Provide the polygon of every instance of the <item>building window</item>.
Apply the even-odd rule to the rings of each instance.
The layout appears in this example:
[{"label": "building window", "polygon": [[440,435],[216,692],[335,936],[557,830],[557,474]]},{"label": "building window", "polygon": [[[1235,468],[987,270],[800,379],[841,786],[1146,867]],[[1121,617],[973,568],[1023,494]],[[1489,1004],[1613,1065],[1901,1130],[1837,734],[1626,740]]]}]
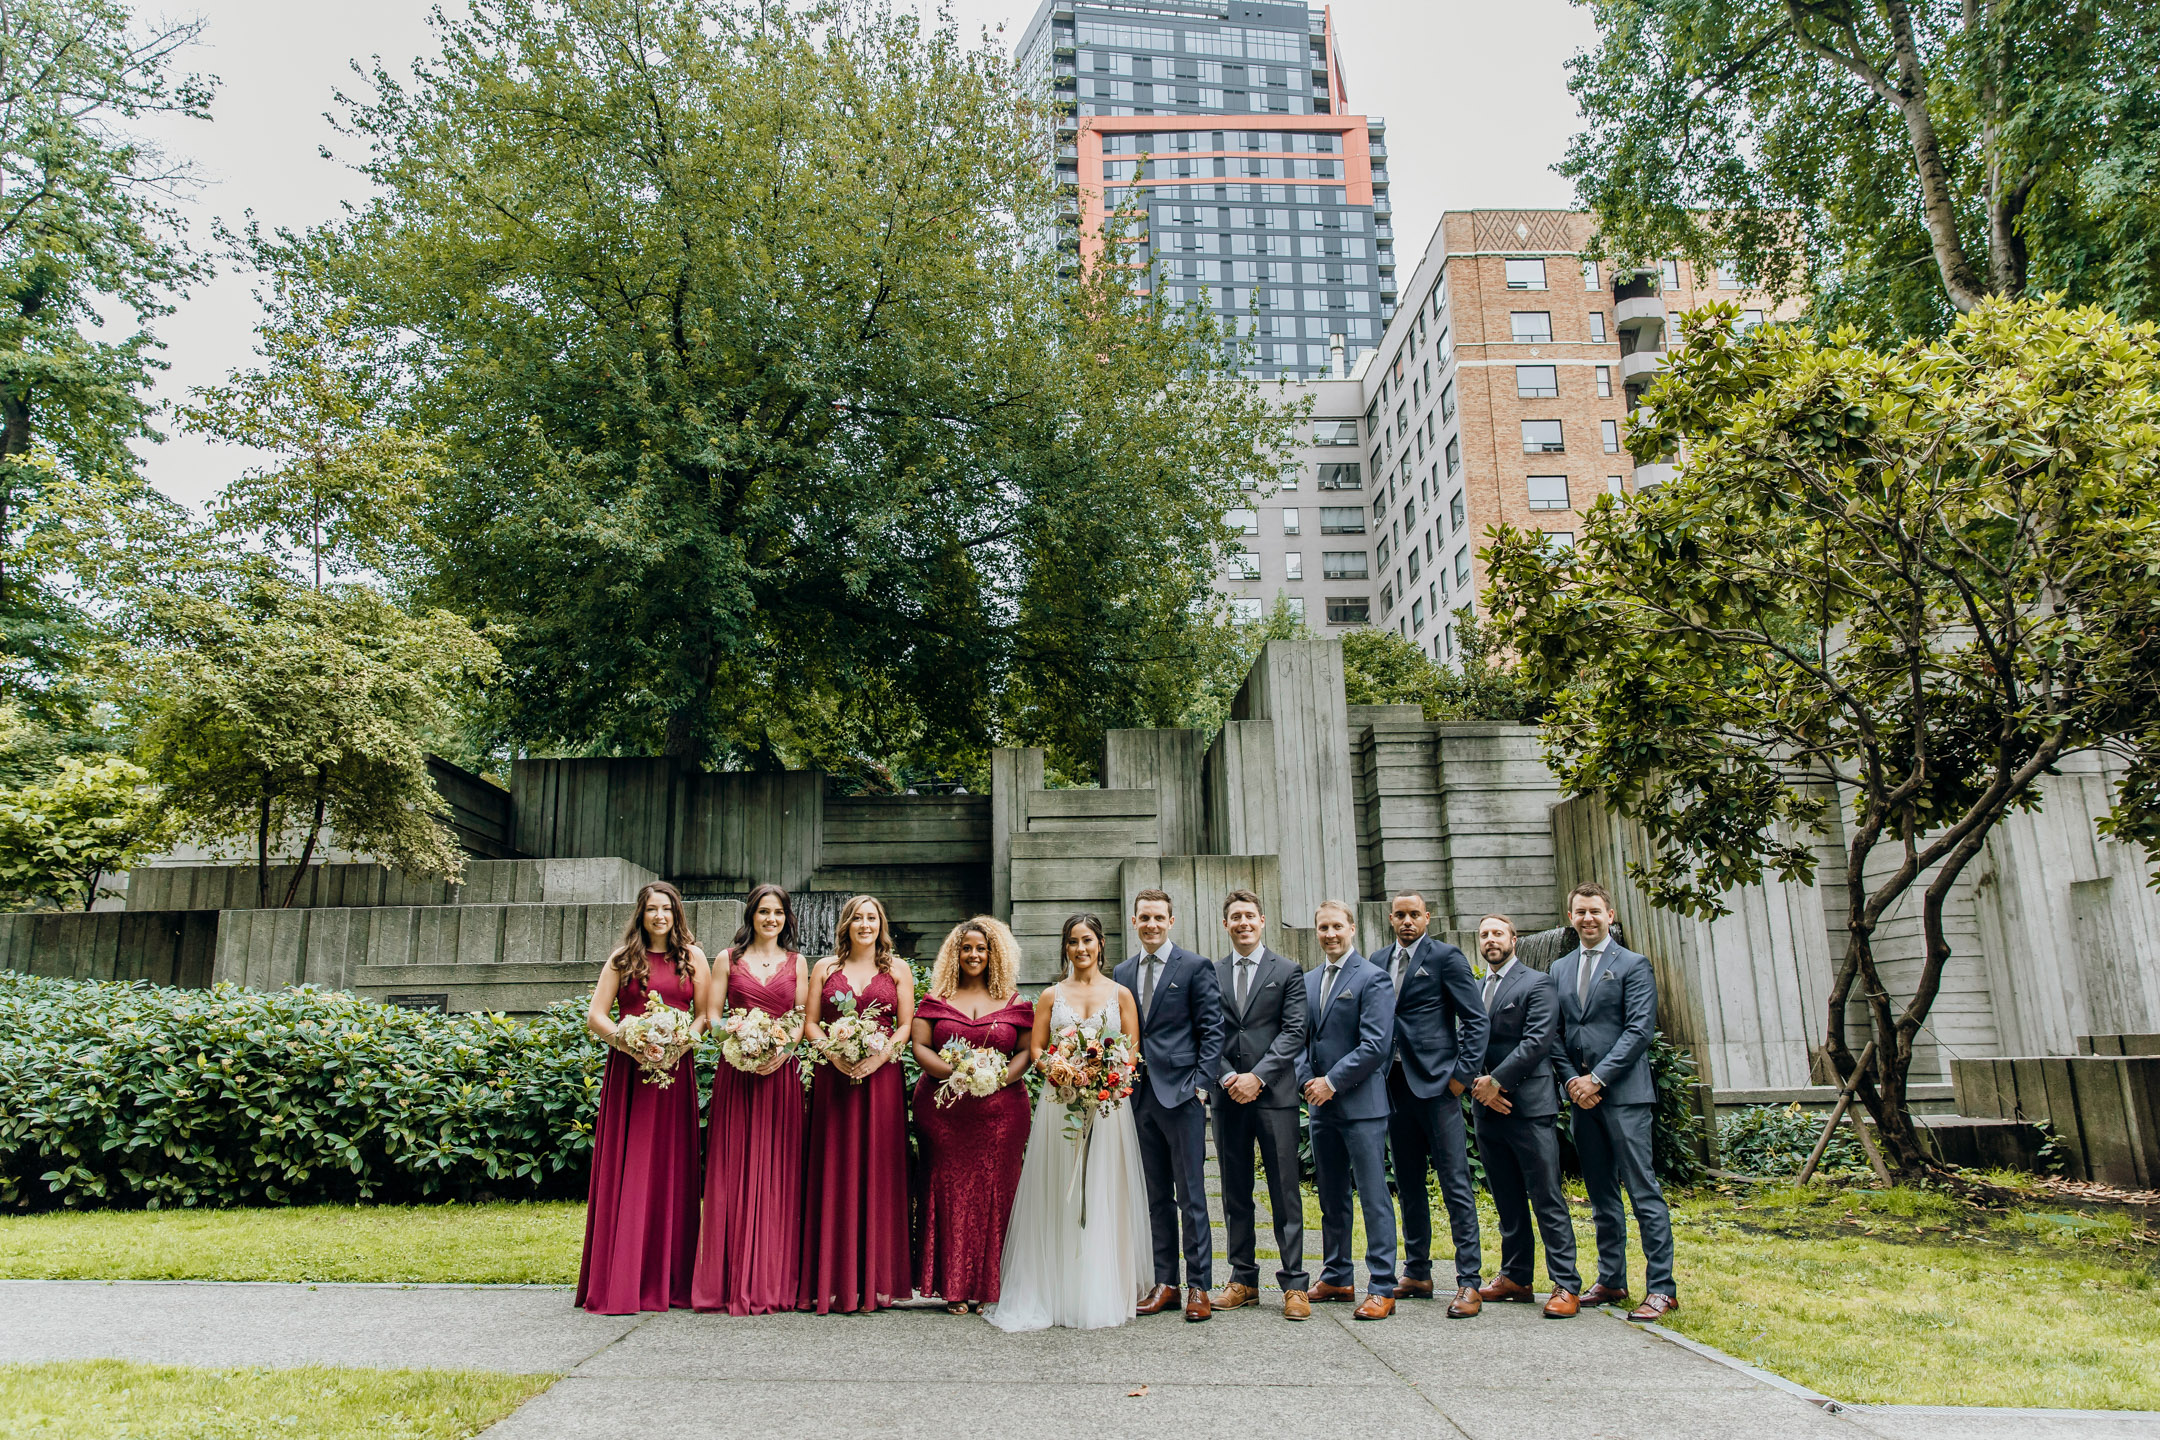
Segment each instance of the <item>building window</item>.
[{"label": "building window", "polygon": [[1562,422],[1556,419],[1550,420],[1526,420],[1521,422],[1522,446],[1524,453],[1563,453],[1565,449]]},{"label": "building window", "polygon": [[1357,423],[1353,420],[1319,422],[1315,425],[1313,443],[1317,446],[1356,446],[1359,442]]},{"label": "building window", "polygon": [[1326,462],[1318,467],[1318,489],[1325,491],[1358,491],[1362,489],[1362,467],[1360,462]]},{"label": "building window", "polygon": [[1511,330],[1513,340],[1518,343],[1550,343],[1552,339],[1550,312],[1511,312]]},{"label": "building window", "polygon": [[1611,379],[1610,366],[1597,366],[1595,370],[1596,393],[1599,398],[1611,398]]},{"label": "building window", "polygon": [[1323,535],[1342,534],[1361,534],[1366,532],[1366,517],[1362,507],[1340,507],[1322,506],[1320,510],[1320,530]]},{"label": "building window", "polygon": [[1440,414],[1443,421],[1452,419],[1456,412],[1455,388],[1452,381],[1442,388],[1440,399]]},{"label": "building window", "polygon": [[1384,584],[1380,593],[1382,615],[1386,615],[1392,610],[1394,603],[1394,593],[1392,585]]},{"label": "building window", "polygon": [[1617,421],[1612,418],[1600,421],[1604,453],[1618,453],[1620,446]]},{"label": "building window", "polygon": [[1302,552],[1286,552],[1284,557],[1285,573],[1285,579],[1294,581],[1302,580]]},{"label": "building window", "polygon": [[1302,623],[1306,612],[1304,597],[1284,597],[1284,602],[1290,615]]},{"label": "building window", "polygon": [[1587,315],[1590,340],[1594,343],[1607,343],[1606,318],[1602,311],[1592,311]]},{"label": "building window", "polygon": [[1544,536],[1545,549],[1550,553],[1573,550],[1574,546],[1574,532],[1546,532]]},{"label": "building window", "polygon": [[1741,289],[1743,286],[1737,265],[1729,261],[1720,261],[1716,267],[1716,278],[1718,287],[1722,289]]},{"label": "building window", "polygon": [[1445,451],[1445,467],[1447,475],[1451,477],[1457,473],[1460,467],[1460,445],[1458,436],[1450,436]]},{"label": "building window", "polygon": [[1519,365],[1515,367],[1518,394],[1519,398],[1557,398],[1559,393],[1557,378],[1557,367],[1552,365]]},{"label": "building window", "polygon": [[1677,290],[1681,284],[1678,263],[1673,258],[1661,261],[1661,279],[1663,287],[1667,290]]},{"label": "building window", "polygon": [[1296,535],[1300,533],[1300,519],[1299,510],[1294,507],[1286,507],[1281,512],[1282,533],[1286,535]]},{"label": "building window", "polygon": [[1451,623],[1445,627],[1444,636],[1445,653],[1451,658],[1455,652],[1455,626]]},{"label": "building window", "polygon": [[1262,610],[1261,601],[1256,597],[1240,597],[1231,598],[1229,605],[1232,618],[1241,623],[1251,623],[1262,619]]},{"label": "building window", "polygon": [[1470,548],[1466,545],[1456,551],[1454,566],[1454,575],[1458,590],[1469,583],[1471,572]]},{"label": "building window", "polygon": [[1225,519],[1228,525],[1246,535],[1255,535],[1259,533],[1259,524],[1256,510],[1250,509],[1236,509],[1227,512]]},{"label": "building window", "polygon": [[1362,625],[1370,623],[1370,603],[1368,597],[1327,597],[1326,602],[1328,624],[1333,625]]},{"label": "building window", "polygon": [[1420,573],[1420,553],[1414,543],[1408,555],[1408,577],[1410,581],[1414,582],[1421,578]]},{"label": "building window", "polygon": [[1465,523],[1466,517],[1465,497],[1463,491],[1457,491],[1449,500],[1450,533],[1459,532]]},{"label": "building window", "polygon": [[1425,620],[1425,604],[1422,598],[1412,600],[1411,613],[1412,627],[1414,631],[1421,633]]},{"label": "building window", "polygon": [[1370,577],[1369,558],[1365,551],[1323,551],[1323,577],[1328,580],[1364,580]]},{"label": "building window", "polygon": [[1608,494],[1615,496],[1620,496],[1624,494],[1624,486],[1622,477],[1617,475],[1607,476]]},{"label": "building window", "polygon": [[1600,290],[1599,267],[1596,261],[1583,261],[1581,267],[1585,292],[1594,292]]},{"label": "building window", "polygon": [[1740,333],[1744,334],[1763,324],[1765,320],[1765,313],[1759,309],[1748,309],[1742,311],[1738,327]]},{"label": "building window", "polygon": [[1546,290],[1545,261],[1541,258],[1511,258],[1505,261],[1506,287],[1510,290]]},{"label": "building window", "polygon": [[1261,578],[1260,558],[1257,553],[1249,550],[1233,552],[1228,564],[1230,578],[1241,580],[1256,580]]},{"label": "building window", "polygon": [[1528,502],[1531,510],[1564,510],[1570,508],[1568,490],[1567,477],[1560,475],[1548,476],[1530,476],[1527,480]]}]

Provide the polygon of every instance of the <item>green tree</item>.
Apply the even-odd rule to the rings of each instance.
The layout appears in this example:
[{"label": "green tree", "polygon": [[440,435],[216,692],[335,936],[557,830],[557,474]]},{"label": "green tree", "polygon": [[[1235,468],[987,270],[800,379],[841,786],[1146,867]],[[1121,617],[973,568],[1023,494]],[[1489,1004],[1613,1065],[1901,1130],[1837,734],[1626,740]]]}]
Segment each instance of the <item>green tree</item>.
[{"label": "green tree", "polygon": [[[351,217],[309,234],[254,238],[262,267],[347,308],[355,337],[394,356],[398,424],[440,438],[444,467],[424,510],[440,551],[428,558],[419,593],[502,631],[505,668],[489,699],[495,732],[524,746],[659,751],[693,763],[972,766],[1001,727],[1081,763],[1105,725],[1172,717],[1192,692],[1207,585],[1245,482],[1274,482],[1296,408],[1236,378],[1212,323],[1132,294],[1118,266],[1061,279],[1048,125],[1002,56],[876,4],[825,5],[809,13],[745,0],[483,0],[458,18],[438,18],[443,55],[405,81],[379,71],[345,115],[378,191]],[[902,737],[907,757],[822,750],[864,734]]]},{"label": "green tree", "polygon": [[156,788],[145,770],[116,755],[92,760],[63,756],[54,774],[39,782],[0,791],[0,896],[18,907],[73,906],[89,910],[102,893],[99,883],[104,877],[127,869],[165,843],[170,829]]},{"label": "green tree", "polygon": [[[66,720],[84,704],[71,685],[82,619],[64,595],[38,585],[18,567],[24,508],[56,477],[129,476],[137,466],[129,443],[151,435],[146,387],[159,362],[149,324],[170,309],[173,295],[205,272],[183,242],[171,198],[187,174],[127,130],[130,123],[158,113],[207,118],[212,83],[174,70],[176,56],[199,35],[200,21],[134,27],[127,7],[104,0],[10,0],[0,8],[0,683],[38,718]],[[123,316],[132,321],[119,338],[100,338],[98,329]]]},{"label": "green tree", "polygon": [[1986,298],[2057,292],[2143,319],[2160,315],[2160,30],[2139,0],[1591,0],[1600,43],[1574,61],[1571,88],[1588,123],[1561,170],[1576,181],[1579,202],[1599,213],[1604,252],[1624,259],[1680,253],[1701,264],[1724,259],[1784,294],[1810,294],[1827,323],[1858,322],[1876,336],[1933,335]]},{"label": "green tree", "polygon": [[[142,717],[138,754],[162,786],[167,813],[188,837],[216,846],[241,833],[254,835],[260,906],[271,906],[268,871],[273,841],[295,831],[303,838],[298,867],[309,865],[327,828],[342,845],[410,873],[455,877],[462,863],[426,765],[429,736],[454,726],[459,696],[492,672],[495,652],[464,620],[441,610],[409,615],[369,586],[337,585],[319,590],[271,578],[251,583],[229,598],[197,593],[153,598],[155,642],[137,652],[136,704]],[[291,905],[300,881],[298,872],[279,904]]]},{"label": "green tree", "polygon": [[[1824,1044],[1841,1075],[1855,1071],[1847,1022],[1858,1021],[1880,1057],[1858,1085],[1894,1165],[1908,1173],[1927,1165],[1908,1111],[1908,1071],[1952,949],[1943,924],[1944,900],[2005,814],[2041,805],[2043,779],[2071,755],[2100,751],[2121,763],[2119,796],[2102,832],[2160,854],[2160,346],[2153,326],[2032,302],[1992,302],[1959,319],[1947,336],[1882,353],[1848,330],[1821,340],[1790,326],[1735,336],[1731,306],[1698,311],[1630,446],[1643,461],[1688,448],[1676,480],[1621,504],[1601,499],[1573,552],[1549,553],[1536,533],[1499,529],[1487,553],[1498,636],[1519,651],[1531,682],[1554,693],[1546,754],[1572,793],[1598,792],[1657,842],[1633,873],[1653,902],[1707,917],[1723,913],[1722,893],[1770,874],[1812,881],[1819,835],[1843,851],[1843,865],[1825,877],[1843,897],[1844,944],[1829,992]],[[1916,888],[1925,947],[1909,991],[1894,997],[1874,951],[1878,925]]]},{"label": "green tree", "polygon": [[1427,721],[1497,721],[1531,724],[1542,714],[1543,700],[1497,652],[1496,642],[1468,605],[1453,612],[1460,661],[1455,667],[1437,663],[1416,644],[1395,631],[1378,628],[1352,630],[1343,636],[1346,698],[1350,704],[1419,704]]}]

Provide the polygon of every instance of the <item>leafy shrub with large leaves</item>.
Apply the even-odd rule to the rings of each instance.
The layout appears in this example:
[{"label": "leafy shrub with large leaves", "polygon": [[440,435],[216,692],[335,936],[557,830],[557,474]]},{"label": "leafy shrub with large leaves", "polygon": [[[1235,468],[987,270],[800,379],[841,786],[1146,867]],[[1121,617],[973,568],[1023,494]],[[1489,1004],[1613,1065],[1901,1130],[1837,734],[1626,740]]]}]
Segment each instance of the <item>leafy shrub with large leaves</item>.
[{"label": "leafy shrub with large leaves", "polygon": [[0,1208],[169,1207],[575,1195],[584,1188],[604,1052],[584,1031],[582,1006],[566,1001],[531,1022],[486,1014],[420,1014],[313,988],[260,992],[227,985],[196,990],[0,975]]}]

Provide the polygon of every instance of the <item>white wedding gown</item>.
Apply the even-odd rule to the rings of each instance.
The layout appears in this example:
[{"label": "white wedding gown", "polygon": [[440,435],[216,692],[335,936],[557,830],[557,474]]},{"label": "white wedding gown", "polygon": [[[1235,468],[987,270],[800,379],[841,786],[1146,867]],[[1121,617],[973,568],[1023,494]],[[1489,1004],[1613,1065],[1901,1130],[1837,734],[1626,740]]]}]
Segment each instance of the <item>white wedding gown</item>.
[{"label": "white wedding gown", "polygon": [[[1083,1151],[1079,1140],[1067,1137],[1065,1109],[1046,1094],[1037,1105],[1002,1254],[999,1302],[984,1308],[985,1319],[1002,1330],[1017,1332],[1062,1327],[1085,1329],[1114,1327],[1134,1317],[1139,1299],[1153,1281],[1153,1264],[1146,1189],[1135,1125],[1128,1102],[1095,1119],[1086,1152],[1086,1176],[1077,1175]],[[1089,1033],[1120,1033],[1119,1007],[1114,998],[1097,1016],[1084,1020],[1066,1005],[1061,988],[1053,992],[1052,1030],[1076,1023]],[[1084,1178],[1086,1225],[1081,1223]]]}]

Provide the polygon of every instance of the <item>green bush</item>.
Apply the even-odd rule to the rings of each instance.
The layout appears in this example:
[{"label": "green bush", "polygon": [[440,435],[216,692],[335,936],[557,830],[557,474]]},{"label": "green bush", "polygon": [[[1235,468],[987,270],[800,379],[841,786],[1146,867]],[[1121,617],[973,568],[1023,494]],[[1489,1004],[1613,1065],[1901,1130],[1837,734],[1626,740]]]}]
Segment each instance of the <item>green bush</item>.
[{"label": "green bush", "polygon": [[[1718,1135],[1721,1163],[1724,1169],[1747,1175],[1766,1176],[1797,1175],[1819,1138],[1827,1114],[1806,1111],[1797,1103],[1787,1106],[1747,1106],[1720,1118]],[[1826,1171],[1856,1171],[1865,1167],[1865,1158],[1848,1125],[1842,1124],[1834,1131],[1819,1168]]]},{"label": "green bush", "polygon": [[207,990],[56,980],[5,973],[0,981],[0,1207],[17,1211],[58,1207],[171,1207],[582,1195],[604,1052],[584,1031],[582,1004],[567,1001],[529,1023],[492,1015],[416,1013],[313,988],[259,992],[226,985]]}]

